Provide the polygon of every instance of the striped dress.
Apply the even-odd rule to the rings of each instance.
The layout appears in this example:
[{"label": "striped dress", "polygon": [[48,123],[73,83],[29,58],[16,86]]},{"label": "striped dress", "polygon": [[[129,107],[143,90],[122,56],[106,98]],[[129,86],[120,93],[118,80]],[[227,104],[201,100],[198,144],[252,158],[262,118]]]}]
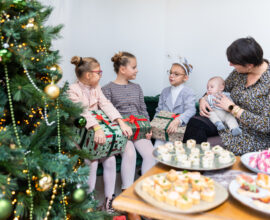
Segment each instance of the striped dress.
[{"label": "striped dress", "polygon": [[243,74],[233,71],[225,81],[225,90],[231,94],[231,97],[235,104],[239,106],[244,110],[240,117],[240,120],[238,120],[239,125],[242,130],[242,134],[238,136],[232,136],[231,132],[228,129],[224,131],[220,131],[219,134],[221,137],[223,142],[227,149],[233,152],[237,155],[241,155],[245,153],[250,152],[266,149],[270,147],[270,69],[268,65],[268,68],[262,75],[258,81],[254,84],[248,87],[245,87],[247,79],[247,74]]},{"label": "striped dress", "polygon": [[144,97],[143,92],[140,86],[140,85],[130,82],[126,85],[120,85],[113,82],[111,82],[101,88],[103,89],[102,90],[107,99],[111,101],[115,108],[119,111],[121,115],[144,115],[149,121],[149,116],[147,111],[146,109],[146,105],[144,101]]}]

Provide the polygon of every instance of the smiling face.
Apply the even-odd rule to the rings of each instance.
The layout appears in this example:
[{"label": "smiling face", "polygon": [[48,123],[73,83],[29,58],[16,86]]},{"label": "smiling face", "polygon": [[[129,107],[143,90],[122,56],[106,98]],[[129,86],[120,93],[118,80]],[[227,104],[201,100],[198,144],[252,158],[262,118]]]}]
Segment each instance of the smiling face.
[{"label": "smiling face", "polygon": [[137,71],[138,73],[137,67],[137,63],[136,58],[128,58],[129,62],[125,65],[127,66],[120,66],[119,72],[128,80],[132,80],[136,79]]},{"label": "smiling face", "polygon": [[215,79],[211,79],[208,81],[207,88],[207,95],[212,95],[222,92],[224,89],[224,81],[218,78],[213,78]]},{"label": "smiling face", "polygon": [[178,86],[188,80],[188,76],[187,76],[185,71],[180,65],[174,64],[173,64],[170,70],[169,75],[169,81],[172,86]]}]

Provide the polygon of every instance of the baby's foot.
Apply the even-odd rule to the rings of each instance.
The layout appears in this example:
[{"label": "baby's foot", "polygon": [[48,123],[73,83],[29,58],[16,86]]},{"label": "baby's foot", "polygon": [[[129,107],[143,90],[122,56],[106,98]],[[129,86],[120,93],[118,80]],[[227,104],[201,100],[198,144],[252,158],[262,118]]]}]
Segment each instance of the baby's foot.
[{"label": "baby's foot", "polygon": [[215,123],[215,127],[216,126],[218,131],[224,130],[225,128],[224,124],[220,121],[219,121]]},{"label": "baby's foot", "polygon": [[231,130],[233,136],[237,136],[241,134],[242,132],[242,130],[238,127]]}]

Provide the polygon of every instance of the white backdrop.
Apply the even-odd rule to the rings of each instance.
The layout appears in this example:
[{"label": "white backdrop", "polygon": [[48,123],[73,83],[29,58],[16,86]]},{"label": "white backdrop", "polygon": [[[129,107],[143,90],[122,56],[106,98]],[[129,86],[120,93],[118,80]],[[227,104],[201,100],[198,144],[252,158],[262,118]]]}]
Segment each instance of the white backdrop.
[{"label": "white backdrop", "polygon": [[186,57],[193,66],[194,70],[187,83],[196,93],[199,98],[204,92],[208,78],[218,74],[225,78],[232,69],[228,64],[225,53],[226,49],[231,42],[241,37],[252,36],[260,43],[264,50],[265,58],[270,58],[270,0],[264,0],[147,0],[41,0],[46,4],[51,5],[55,8],[47,24],[55,25],[63,22],[65,26],[61,33],[63,38],[54,42],[54,49],[59,49],[62,56],[61,66],[64,72],[64,76],[60,83],[66,80],[74,83],[75,79],[74,67],[70,62],[71,57],[75,55],[84,56],[92,56],[98,59],[104,74],[101,81],[101,86],[115,79],[111,58],[115,52],[124,50],[133,53],[137,58],[139,72],[135,81],[141,85],[145,95],[158,95],[164,87],[169,85],[166,72],[170,66],[166,54],[178,54]]}]

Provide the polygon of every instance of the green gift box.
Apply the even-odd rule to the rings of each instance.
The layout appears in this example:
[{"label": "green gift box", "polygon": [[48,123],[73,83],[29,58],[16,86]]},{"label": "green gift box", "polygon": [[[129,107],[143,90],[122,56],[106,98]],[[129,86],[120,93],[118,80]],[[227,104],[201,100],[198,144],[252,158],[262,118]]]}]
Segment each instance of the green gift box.
[{"label": "green gift box", "polygon": [[142,115],[131,115],[129,116],[123,116],[124,121],[130,126],[133,132],[133,134],[131,138],[129,139],[134,140],[145,139],[146,137],[145,135],[151,131],[151,127],[150,123],[146,117]]},{"label": "green gift box", "polygon": [[123,134],[121,129],[119,125],[116,123],[112,123],[109,119],[104,113],[103,111],[99,110],[94,110],[96,111],[91,111],[91,114],[96,118],[103,130],[105,134],[106,138],[106,143],[103,145],[99,145],[94,143],[94,133],[95,133],[92,129],[88,130],[84,128],[85,129],[82,129],[78,130],[79,134],[79,138],[77,140],[78,145],[82,148],[85,149],[89,150],[90,153],[92,157],[92,160],[108,157],[113,155],[122,153],[124,151],[127,141],[127,137]]},{"label": "green gift box", "polygon": [[179,127],[177,128],[177,132],[169,135],[166,130],[172,121],[176,118],[180,116],[179,114],[175,114],[171,112],[164,111],[160,111],[156,117],[151,121],[152,133],[152,138],[161,140],[166,141],[172,141],[170,142],[178,141],[182,141],[183,139],[186,127]]}]

